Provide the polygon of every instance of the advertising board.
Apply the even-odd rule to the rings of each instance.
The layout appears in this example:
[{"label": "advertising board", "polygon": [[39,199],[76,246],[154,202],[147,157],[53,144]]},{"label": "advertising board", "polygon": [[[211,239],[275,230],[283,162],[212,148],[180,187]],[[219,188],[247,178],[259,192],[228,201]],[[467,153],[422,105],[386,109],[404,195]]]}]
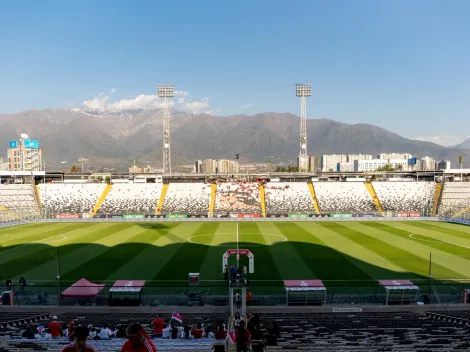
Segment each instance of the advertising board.
[{"label": "advertising board", "polygon": [[17,142],[16,140],[14,141],[10,141],[9,144],[9,148],[17,148]]},{"label": "advertising board", "polygon": [[398,215],[398,217],[420,217],[420,213],[418,212],[400,212],[396,215]]},{"label": "advertising board", "polygon": [[336,218],[351,217],[352,217],[352,214],[343,214],[340,213],[336,214],[330,214],[330,217]]},{"label": "advertising board", "polygon": [[288,217],[291,218],[309,218],[310,216],[310,215],[306,213],[304,214],[288,214]]},{"label": "advertising board", "polygon": [[259,218],[260,216],[260,214],[236,214],[236,217],[239,218]]},{"label": "advertising board", "polygon": [[39,147],[38,141],[36,140],[31,140],[27,139],[24,141],[25,147],[25,148],[38,149]]},{"label": "advertising board", "polygon": [[143,214],[126,214],[122,216],[124,217],[122,218],[129,219],[141,219],[145,217]]},{"label": "advertising board", "polygon": [[186,218],[188,217],[187,214],[169,214],[168,213],[167,218],[172,218],[170,219],[177,218]]},{"label": "advertising board", "polygon": [[56,214],[55,218],[58,219],[76,219],[80,218],[80,214]]}]

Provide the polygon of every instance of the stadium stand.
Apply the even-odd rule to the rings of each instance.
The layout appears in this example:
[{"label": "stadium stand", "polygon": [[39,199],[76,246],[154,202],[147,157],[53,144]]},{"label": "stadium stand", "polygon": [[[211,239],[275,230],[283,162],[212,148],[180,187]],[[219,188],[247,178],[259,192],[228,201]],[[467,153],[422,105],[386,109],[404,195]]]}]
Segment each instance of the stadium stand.
[{"label": "stadium stand", "polygon": [[[470,207],[470,182],[445,182],[441,200],[441,202],[438,211],[438,215],[446,217],[452,217],[456,215],[469,207]],[[470,215],[467,211],[467,216]]]},{"label": "stadium stand", "polygon": [[208,214],[211,191],[211,185],[200,183],[170,183],[161,212],[163,214],[175,213],[192,214]]},{"label": "stadium stand", "polygon": [[316,195],[321,211],[325,213],[352,213],[356,212],[361,213],[375,212],[378,211],[373,201],[363,182],[316,182],[314,184]]},{"label": "stadium stand", "polygon": [[265,194],[267,213],[283,214],[292,213],[311,213],[315,212],[313,202],[307,183],[303,182],[287,182],[283,183],[275,182],[269,182],[264,186],[265,190]]},{"label": "stadium stand", "polygon": [[56,215],[67,214],[76,214],[89,213],[93,208],[97,201],[100,197],[106,185],[104,184],[40,184],[39,189],[41,200],[46,217],[56,217]]},{"label": "stadium stand", "polygon": [[154,214],[158,204],[162,187],[162,183],[147,183],[143,184],[114,184],[106,198],[101,205],[96,214]]},{"label": "stadium stand", "polygon": [[219,183],[217,186],[217,193],[215,203],[215,213],[225,213],[230,212],[248,214],[259,214],[261,210],[260,205],[260,195],[258,182],[241,182],[235,182]]},{"label": "stadium stand", "polygon": [[0,215],[5,217],[9,215],[12,217],[29,218],[38,218],[40,215],[38,204],[36,198],[34,186],[27,184],[9,184],[7,185],[0,185]]},{"label": "stadium stand", "polygon": [[373,182],[373,186],[382,205],[384,211],[409,212],[421,212],[426,211],[430,213],[432,206],[432,202],[435,191],[435,182]]}]

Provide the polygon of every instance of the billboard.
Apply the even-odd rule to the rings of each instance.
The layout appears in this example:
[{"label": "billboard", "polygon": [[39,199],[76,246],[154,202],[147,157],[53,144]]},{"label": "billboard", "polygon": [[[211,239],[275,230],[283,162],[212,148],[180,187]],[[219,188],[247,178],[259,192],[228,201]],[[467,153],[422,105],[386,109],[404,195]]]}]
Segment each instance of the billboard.
[{"label": "billboard", "polygon": [[417,163],[417,158],[412,158],[408,159],[408,165],[416,165]]},{"label": "billboard", "polygon": [[14,141],[10,141],[9,144],[9,148],[17,148],[17,142],[16,140]]},{"label": "billboard", "polygon": [[187,214],[169,214],[168,213],[167,218],[187,218]]},{"label": "billboard", "polygon": [[309,218],[310,216],[310,214],[288,214],[288,217],[291,218]]},{"label": "billboard", "polygon": [[31,140],[27,139],[23,142],[25,143],[25,148],[27,148],[38,149],[39,147],[38,141],[36,140]]},{"label": "billboard", "polygon": [[140,219],[146,217],[142,214],[126,214],[122,216],[124,217],[122,218],[129,219]]},{"label": "billboard", "polygon": [[330,217],[335,217],[333,218],[340,217],[352,217],[352,214],[345,214],[339,213],[337,214],[330,214]]}]

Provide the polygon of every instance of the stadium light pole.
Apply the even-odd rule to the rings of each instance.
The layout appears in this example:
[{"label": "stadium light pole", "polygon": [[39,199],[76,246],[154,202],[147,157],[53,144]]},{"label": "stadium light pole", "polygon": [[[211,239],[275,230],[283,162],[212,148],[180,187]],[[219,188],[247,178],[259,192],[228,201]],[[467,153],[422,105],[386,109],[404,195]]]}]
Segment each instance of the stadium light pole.
[{"label": "stadium light pole", "polygon": [[308,168],[307,140],[306,121],[306,98],[312,95],[312,84],[298,83],[296,85],[296,96],[300,97],[301,103],[300,126],[300,142],[299,165],[299,172],[306,172]]},{"label": "stadium light pole", "polygon": [[159,98],[163,98],[163,168],[162,170],[164,175],[171,175],[171,167],[170,144],[170,122],[169,99],[174,97],[174,88],[173,84],[160,84],[157,88],[157,94]]}]

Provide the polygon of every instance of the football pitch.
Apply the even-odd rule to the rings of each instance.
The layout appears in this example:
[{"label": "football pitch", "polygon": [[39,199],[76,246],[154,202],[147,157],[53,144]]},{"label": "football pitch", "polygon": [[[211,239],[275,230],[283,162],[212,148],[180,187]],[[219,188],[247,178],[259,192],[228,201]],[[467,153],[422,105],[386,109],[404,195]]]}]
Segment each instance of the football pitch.
[{"label": "football pitch", "polygon": [[[431,267],[433,280],[462,282],[470,278],[470,227],[442,222],[424,221],[364,221],[334,222],[330,221],[292,222],[213,222],[64,222],[42,223],[0,228],[0,274],[2,279],[11,278],[16,282],[22,276],[38,285],[56,283],[59,269],[62,282],[72,283],[83,277],[93,282],[112,282],[119,279],[128,280],[142,279],[160,286],[187,286],[188,273],[200,273],[201,286],[223,285],[222,256],[229,249],[249,249],[254,255],[254,273],[248,276],[252,285],[281,286],[284,279],[322,279],[327,286],[375,284],[377,279],[396,279],[427,280],[430,267],[430,252],[432,256]],[[248,259],[240,256],[240,264],[248,266]],[[232,256],[228,264],[235,264],[236,257]]]}]

